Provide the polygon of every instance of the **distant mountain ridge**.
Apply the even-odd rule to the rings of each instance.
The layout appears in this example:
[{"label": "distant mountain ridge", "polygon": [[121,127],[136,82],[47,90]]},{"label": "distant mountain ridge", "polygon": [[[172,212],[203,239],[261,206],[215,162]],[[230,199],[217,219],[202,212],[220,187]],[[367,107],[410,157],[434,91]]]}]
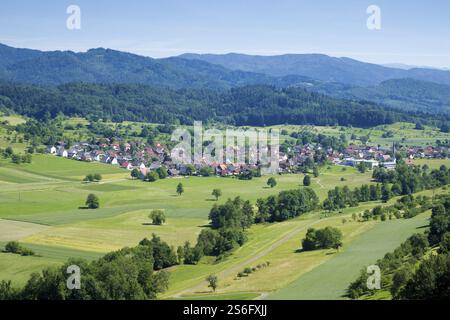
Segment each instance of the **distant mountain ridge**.
[{"label": "distant mountain ridge", "polygon": [[285,86],[295,82],[303,81],[301,76],[289,77],[289,83],[283,79],[263,74],[227,69],[221,66],[198,60],[190,60],[173,57],[162,59],[155,59],[124,52],[100,48],[88,50],[87,52],[77,53],[70,51],[57,51],[45,52],[27,49],[18,49],[0,44],[0,80],[12,81],[20,83],[46,85],[57,85],[74,82],[143,84],[160,87],[181,88],[203,88],[226,89],[238,86],[256,84],[263,84],[279,86]]},{"label": "distant mountain ridge", "polygon": [[157,59],[109,49],[99,48],[77,53],[70,51],[53,51],[45,52],[37,50],[15,48],[0,44],[0,79],[30,84],[57,85],[72,82],[113,83],[135,83],[165,87],[180,88],[184,87],[209,88],[227,88],[255,84],[265,84],[279,86],[287,86],[310,81],[335,82],[359,86],[373,86],[387,80],[405,78],[428,81],[450,85],[450,71],[416,68],[405,70],[362,62],[348,58],[337,58],[319,54],[289,54],[277,56],[256,56],[232,53],[223,55],[201,54],[186,54],[176,57]]},{"label": "distant mountain ridge", "polygon": [[104,48],[91,49],[86,52],[58,51],[45,52],[31,49],[20,49],[0,44],[0,81],[45,86],[57,86],[69,83],[120,84],[139,84],[158,88],[227,90],[239,87],[257,85],[267,85],[279,88],[298,87],[335,97],[358,101],[366,100],[398,109],[434,113],[450,113],[450,101],[448,91],[450,84],[450,71],[418,68],[406,69],[388,67],[362,62],[348,58],[335,58],[320,54],[291,54],[276,56],[254,56],[234,53],[222,55],[202,54],[184,54],[180,56],[161,59],[156,59]]},{"label": "distant mountain ridge", "polygon": [[384,81],[392,79],[407,78],[429,81],[450,85],[450,71],[434,69],[413,68],[408,70],[383,66],[375,64],[367,63],[348,58],[338,58],[320,54],[290,54],[275,56],[260,56],[240,54],[233,53],[220,55],[216,54],[192,54],[188,53],[178,56],[184,59],[200,60],[219,65],[232,70],[238,70],[261,73],[273,76],[299,75],[326,82],[336,82],[361,86],[367,86],[376,85]]}]

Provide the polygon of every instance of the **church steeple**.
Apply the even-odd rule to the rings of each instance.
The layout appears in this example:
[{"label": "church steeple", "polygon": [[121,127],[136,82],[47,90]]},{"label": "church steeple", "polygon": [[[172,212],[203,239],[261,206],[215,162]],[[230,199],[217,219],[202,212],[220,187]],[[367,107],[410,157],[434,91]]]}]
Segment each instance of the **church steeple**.
[{"label": "church steeple", "polygon": [[393,155],[394,163],[396,163],[396,150],[395,143],[393,140],[392,147],[392,151]]}]

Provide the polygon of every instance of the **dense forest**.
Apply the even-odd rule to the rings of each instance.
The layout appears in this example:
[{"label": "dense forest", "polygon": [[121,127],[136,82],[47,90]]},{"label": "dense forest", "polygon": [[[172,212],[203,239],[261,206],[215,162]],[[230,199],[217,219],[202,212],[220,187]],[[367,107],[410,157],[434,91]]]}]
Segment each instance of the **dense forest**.
[{"label": "dense forest", "polygon": [[271,86],[259,85],[241,87],[222,91],[202,89],[162,89],[137,84],[105,85],[82,83],[67,84],[56,87],[42,87],[16,84],[7,82],[0,82],[0,110],[9,110],[41,120],[55,117],[59,114],[107,119],[119,122],[124,120],[174,124],[192,124],[194,120],[226,123],[232,125],[249,125],[260,126],[280,124],[340,125],[347,126],[368,127],[402,121],[440,124],[448,120],[448,117],[428,115],[416,112],[399,112],[370,102],[338,99],[329,97],[300,88],[288,88],[282,89]]}]

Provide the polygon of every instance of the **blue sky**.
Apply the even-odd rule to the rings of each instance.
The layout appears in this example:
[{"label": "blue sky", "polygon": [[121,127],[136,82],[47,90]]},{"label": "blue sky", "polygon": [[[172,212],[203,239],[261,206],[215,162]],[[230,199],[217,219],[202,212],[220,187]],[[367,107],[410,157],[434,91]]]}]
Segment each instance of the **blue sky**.
[{"label": "blue sky", "polygon": [[[83,51],[95,47],[106,47],[154,57],[162,57],[176,55],[186,52],[205,53],[220,53],[235,52],[266,55],[289,53],[323,53],[335,56],[345,56],[376,63],[401,63],[421,66],[450,67],[450,1],[444,0],[240,0],[53,0],[31,1],[15,0],[0,3],[0,42],[13,46],[50,50],[64,50]],[[71,3],[81,7],[81,30],[67,30],[66,25],[66,9]],[[367,7],[374,4],[381,8],[381,30],[373,31],[366,29]]]}]

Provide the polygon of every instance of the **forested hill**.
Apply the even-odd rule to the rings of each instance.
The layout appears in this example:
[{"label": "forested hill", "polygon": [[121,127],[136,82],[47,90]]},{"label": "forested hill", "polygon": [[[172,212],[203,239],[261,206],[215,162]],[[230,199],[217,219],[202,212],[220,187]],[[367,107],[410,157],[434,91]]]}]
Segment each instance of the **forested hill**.
[{"label": "forested hill", "polygon": [[363,100],[369,100],[379,104],[383,104],[401,110],[420,111],[432,113],[441,113],[450,114],[450,86],[426,81],[406,78],[407,79],[394,79],[385,81],[376,86],[364,87],[351,86],[338,83],[320,83],[308,88],[317,92],[339,98]]},{"label": "forested hill", "polygon": [[55,87],[42,87],[0,82],[0,109],[8,109],[21,114],[41,119],[56,116],[59,112],[69,116],[80,116],[106,118],[116,121],[127,120],[177,124],[191,124],[195,119],[207,122],[220,122],[235,125],[253,125],[258,126],[279,124],[348,125],[360,127],[367,127],[399,121],[422,122],[445,121],[449,118],[409,112],[401,112],[378,106],[372,103],[338,99],[307,91],[301,88],[290,88],[282,89],[270,86],[246,86],[223,91],[200,89],[182,89],[178,90],[157,88],[141,85],[124,84],[120,85],[105,85],[81,83],[67,84]]},{"label": "forested hill", "polygon": [[129,53],[100,48],[78,53],[67,51],[60,51],[44,52],[35,50],[14,48],[0,44],[0,80],[29,84],[50,85],[57,85],[75,82],[144,84],[158,87],[183,88],[196,88],[225,89],[242,85],[257,84],[264,84],[280,86],[285,86],[301,82],[306,78],[301,76],[287,77],[277,77],[256,73],[227,69],[221,66],[202,61],[176,58],[154,59]]}]

